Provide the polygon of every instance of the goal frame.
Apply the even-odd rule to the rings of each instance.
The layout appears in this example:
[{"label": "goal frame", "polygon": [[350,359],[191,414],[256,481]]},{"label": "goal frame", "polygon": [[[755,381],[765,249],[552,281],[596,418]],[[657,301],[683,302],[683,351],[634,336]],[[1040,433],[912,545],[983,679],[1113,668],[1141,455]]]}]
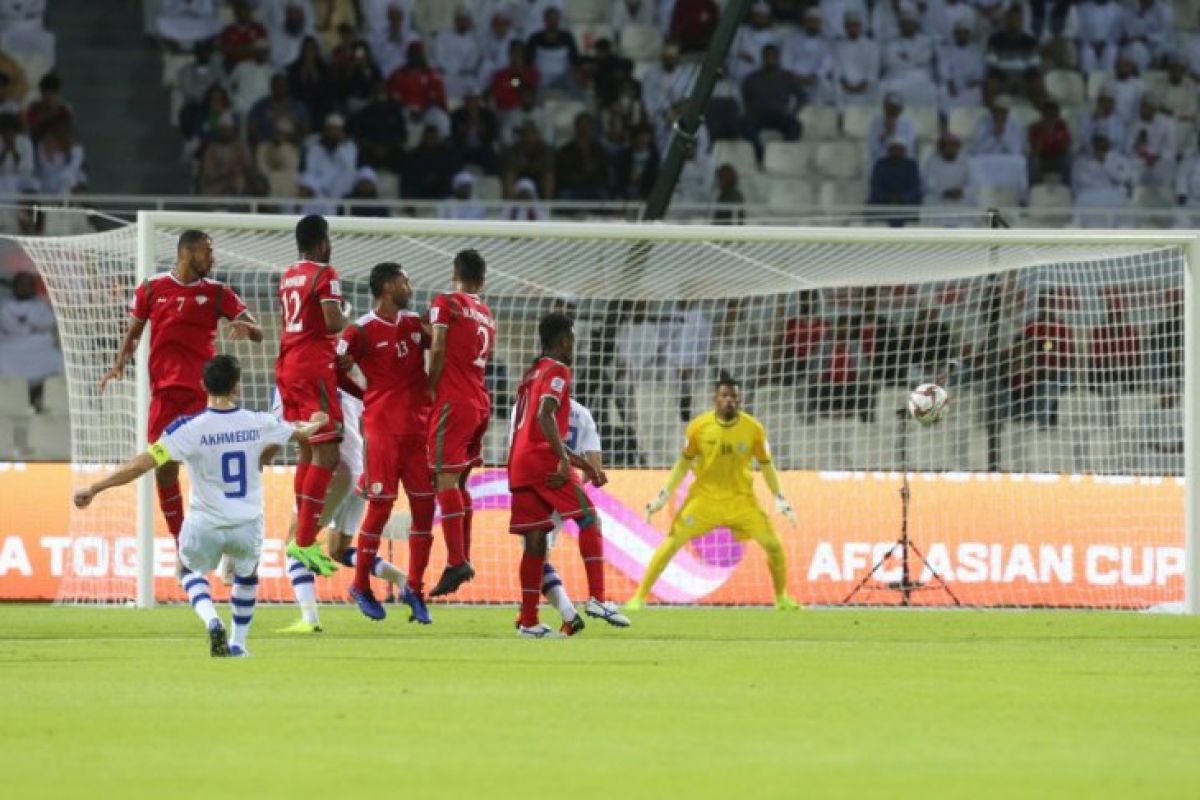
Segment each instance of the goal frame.
[{"label": "goal frame", "polygon": [[[1200,343],[1200,230],[1172,231],[884,228],[686,225],[655,223],[457,221],[420,219],[329,217],[331,235],[461,235],[466,224],[472,236],[498,236],[513,239],[641,240],[647,242],[711,241],[810,244],[857,244],[1019,246],[1130,246],[1182,248],[1184,255],[1184,405],[1183,412],[1185,503],[1185,614],[1200,615],[1200,487],[1195,479],[1200,460],[1200,392],[1200,375],[1195,355]],[[157,235],[160,228],[194,227],[233,230],[292,231],[298,216],[166,211],[138,211],[136,278],[139,283],[154,274]],[[137,587],[135,605],[140,608],[154,607],[153,545],[155,517],[153,475],[145,475],[136,482]],[[136,385],[138,453],[145,450],[150,390],[147,362],[149,337],[142,337],[138,350]]]}]

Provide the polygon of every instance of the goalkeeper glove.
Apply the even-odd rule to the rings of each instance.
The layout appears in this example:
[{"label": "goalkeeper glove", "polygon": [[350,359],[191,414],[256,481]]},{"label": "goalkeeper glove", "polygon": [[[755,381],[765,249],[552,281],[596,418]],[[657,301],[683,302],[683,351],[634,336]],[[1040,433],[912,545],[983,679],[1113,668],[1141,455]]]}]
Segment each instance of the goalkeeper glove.
[{"label": "goalkeeper glove", "polygon": [[666,489],[662,489],[658,494],[645,508],[645,515],[648,523],[653,514],[663,508],[666,504],[668,500],[668,493]]},{"label": "goalkeeper glove", "polygon": [[782,493],[775,496],[775,502],[776,512],[789,520],[792,524],[796,524],[798,520],[797,516],[792,506],[786,499]]}]

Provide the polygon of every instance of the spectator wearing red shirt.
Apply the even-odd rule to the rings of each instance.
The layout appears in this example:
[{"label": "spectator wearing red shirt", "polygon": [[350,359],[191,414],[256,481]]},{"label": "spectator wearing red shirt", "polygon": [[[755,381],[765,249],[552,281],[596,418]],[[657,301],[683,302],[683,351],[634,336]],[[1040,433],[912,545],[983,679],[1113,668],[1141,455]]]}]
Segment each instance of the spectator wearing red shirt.
[{"label": "spectator wearing red shirt", "polygon": [[798,293],[796,314],[786,321],[782,344],[783,357],[788,365],[784,372],[784,379],[787,384],[804,383],[808,364],[816,354],[816,350],[827,334],[827,323],[816,313],[817,291],[809,290]]},{"label": "spectator wearing red shirt", "polygon": [[61,81],[55,73],[48,73],[39,82],[40,98],[30,104],[26,111],[26,126],[32,140],[35,144],[49,131],[61,123],[71,123],[73,116],[72,108],[61,99]]},{"label": "spectator wearing red shirt", "polygon": [[1141,342],[1138,327],[1128,321],[1124,306],[1124,299],[1117,295],[1107,297],[1107,313],[1105,322],[1094,327],[1091,332],[1091,348],[1088,366],[1090,388],[1104,397],[1104,416],[1106,426],[1115,427],[1117,423],[1117,397],[1122,388],[1128,387],[1141,379]]},{"label": "spectator wearing red shirt", "polygon": [[252,10],[247,0],[233,0],[234,22],[226,26],[221,32],[219,38],[219,47],[224,57],[227,70],[231,70],[236,64],[253,56],[254,44],[259,41],[266,41],[268,37],[265,27],[253,18]]},{"label": "spectator wearing red shirt", "polygon": [[858,414],[866,421],[869,411],[869,377],[866,372],[861,343],[857,338],[857,318],[845,315],[835,322],[831,334],[815,348],[808,369],[810,380],[808,389],[809,413],[840,416]]},{"label": "spectator wearing red shirt", "polygon": [[1059,104],[1047,100],[1042,106],[1040,119],[1030,125],[1028,132],[1030,180],[1032,184],[1041,183],[1047,174],[1059,174],[1065,183],[1070,175],[1070,156],[1072,140],[1070,129],[1061,116]]},{"label": "spectator wearing red shirt", "polygon": [[490,88],[494,108],[501,113],[515,109],[521,106],[520,95],[522,87],[530,87],[536,92],[540,84],[540,75],[537,68],[528,63],[525,44],[517,39],[510,43],[508,50],[508,65],[494,73],[491,79]]},{"label": "spectator wearing red shirt", "polygon": [[389,81],[389,92],[394,99],[399,100],[408,110],[420,112],[432,106],[444,109],[447,103],[445,86],[439,74],[428,65],[422,42],[413,42],[408,46],[406,64],[391,75]]},{"label": "spectator wearing red shirt", "polygon": [[1013,398],[1016,405],[1017,419],[1035,422],[1041,428],[1058,427],[1058,401],[1062,390],[1069,385],[1073,359],[1073,339],[1070,327],[1062,320],[1055,307],[1055,298],[1051,295],[1040,295],[1037,316],[1025,328],[1018,344],[1013,364]]},{"label": "spectator wearing red shirt", "polygon": [[676,0],[671,18],[670,31],[671,38],[676,39],[684,52],[702,52],[708,47],[720,16],[720,11],[714,0]]}]

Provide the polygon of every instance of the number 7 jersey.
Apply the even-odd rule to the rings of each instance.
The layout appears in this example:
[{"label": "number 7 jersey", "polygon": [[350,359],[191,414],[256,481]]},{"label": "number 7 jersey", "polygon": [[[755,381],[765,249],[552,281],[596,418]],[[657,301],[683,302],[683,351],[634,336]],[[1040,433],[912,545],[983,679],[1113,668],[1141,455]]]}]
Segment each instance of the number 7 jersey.
[{"label": "number 7 jersey", "polygon": [[490,401],[485,382],[486,367],[494,346],[496,331],[495,321],[489,308],[479,296],[462,292],[436,295],[430,308],[430,323],[448,330],[444,368],[438,384],[435,406],[440,407],[445,403],[457,404],[464,403],[490,413]]}]

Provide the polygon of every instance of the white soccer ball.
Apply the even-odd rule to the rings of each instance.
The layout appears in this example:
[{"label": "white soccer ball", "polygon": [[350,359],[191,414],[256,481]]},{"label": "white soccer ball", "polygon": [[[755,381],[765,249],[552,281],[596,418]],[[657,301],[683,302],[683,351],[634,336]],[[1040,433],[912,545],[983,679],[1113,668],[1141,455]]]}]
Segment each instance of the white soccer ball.
[{"label": "white soccer ball", "polygon": [[936,384],[928,383],[919,386],[910,393],[908,404],[908,409],[914,420],[923,425],[932,425],[943,418],[948,402],[948,394],[944,388]]}]

